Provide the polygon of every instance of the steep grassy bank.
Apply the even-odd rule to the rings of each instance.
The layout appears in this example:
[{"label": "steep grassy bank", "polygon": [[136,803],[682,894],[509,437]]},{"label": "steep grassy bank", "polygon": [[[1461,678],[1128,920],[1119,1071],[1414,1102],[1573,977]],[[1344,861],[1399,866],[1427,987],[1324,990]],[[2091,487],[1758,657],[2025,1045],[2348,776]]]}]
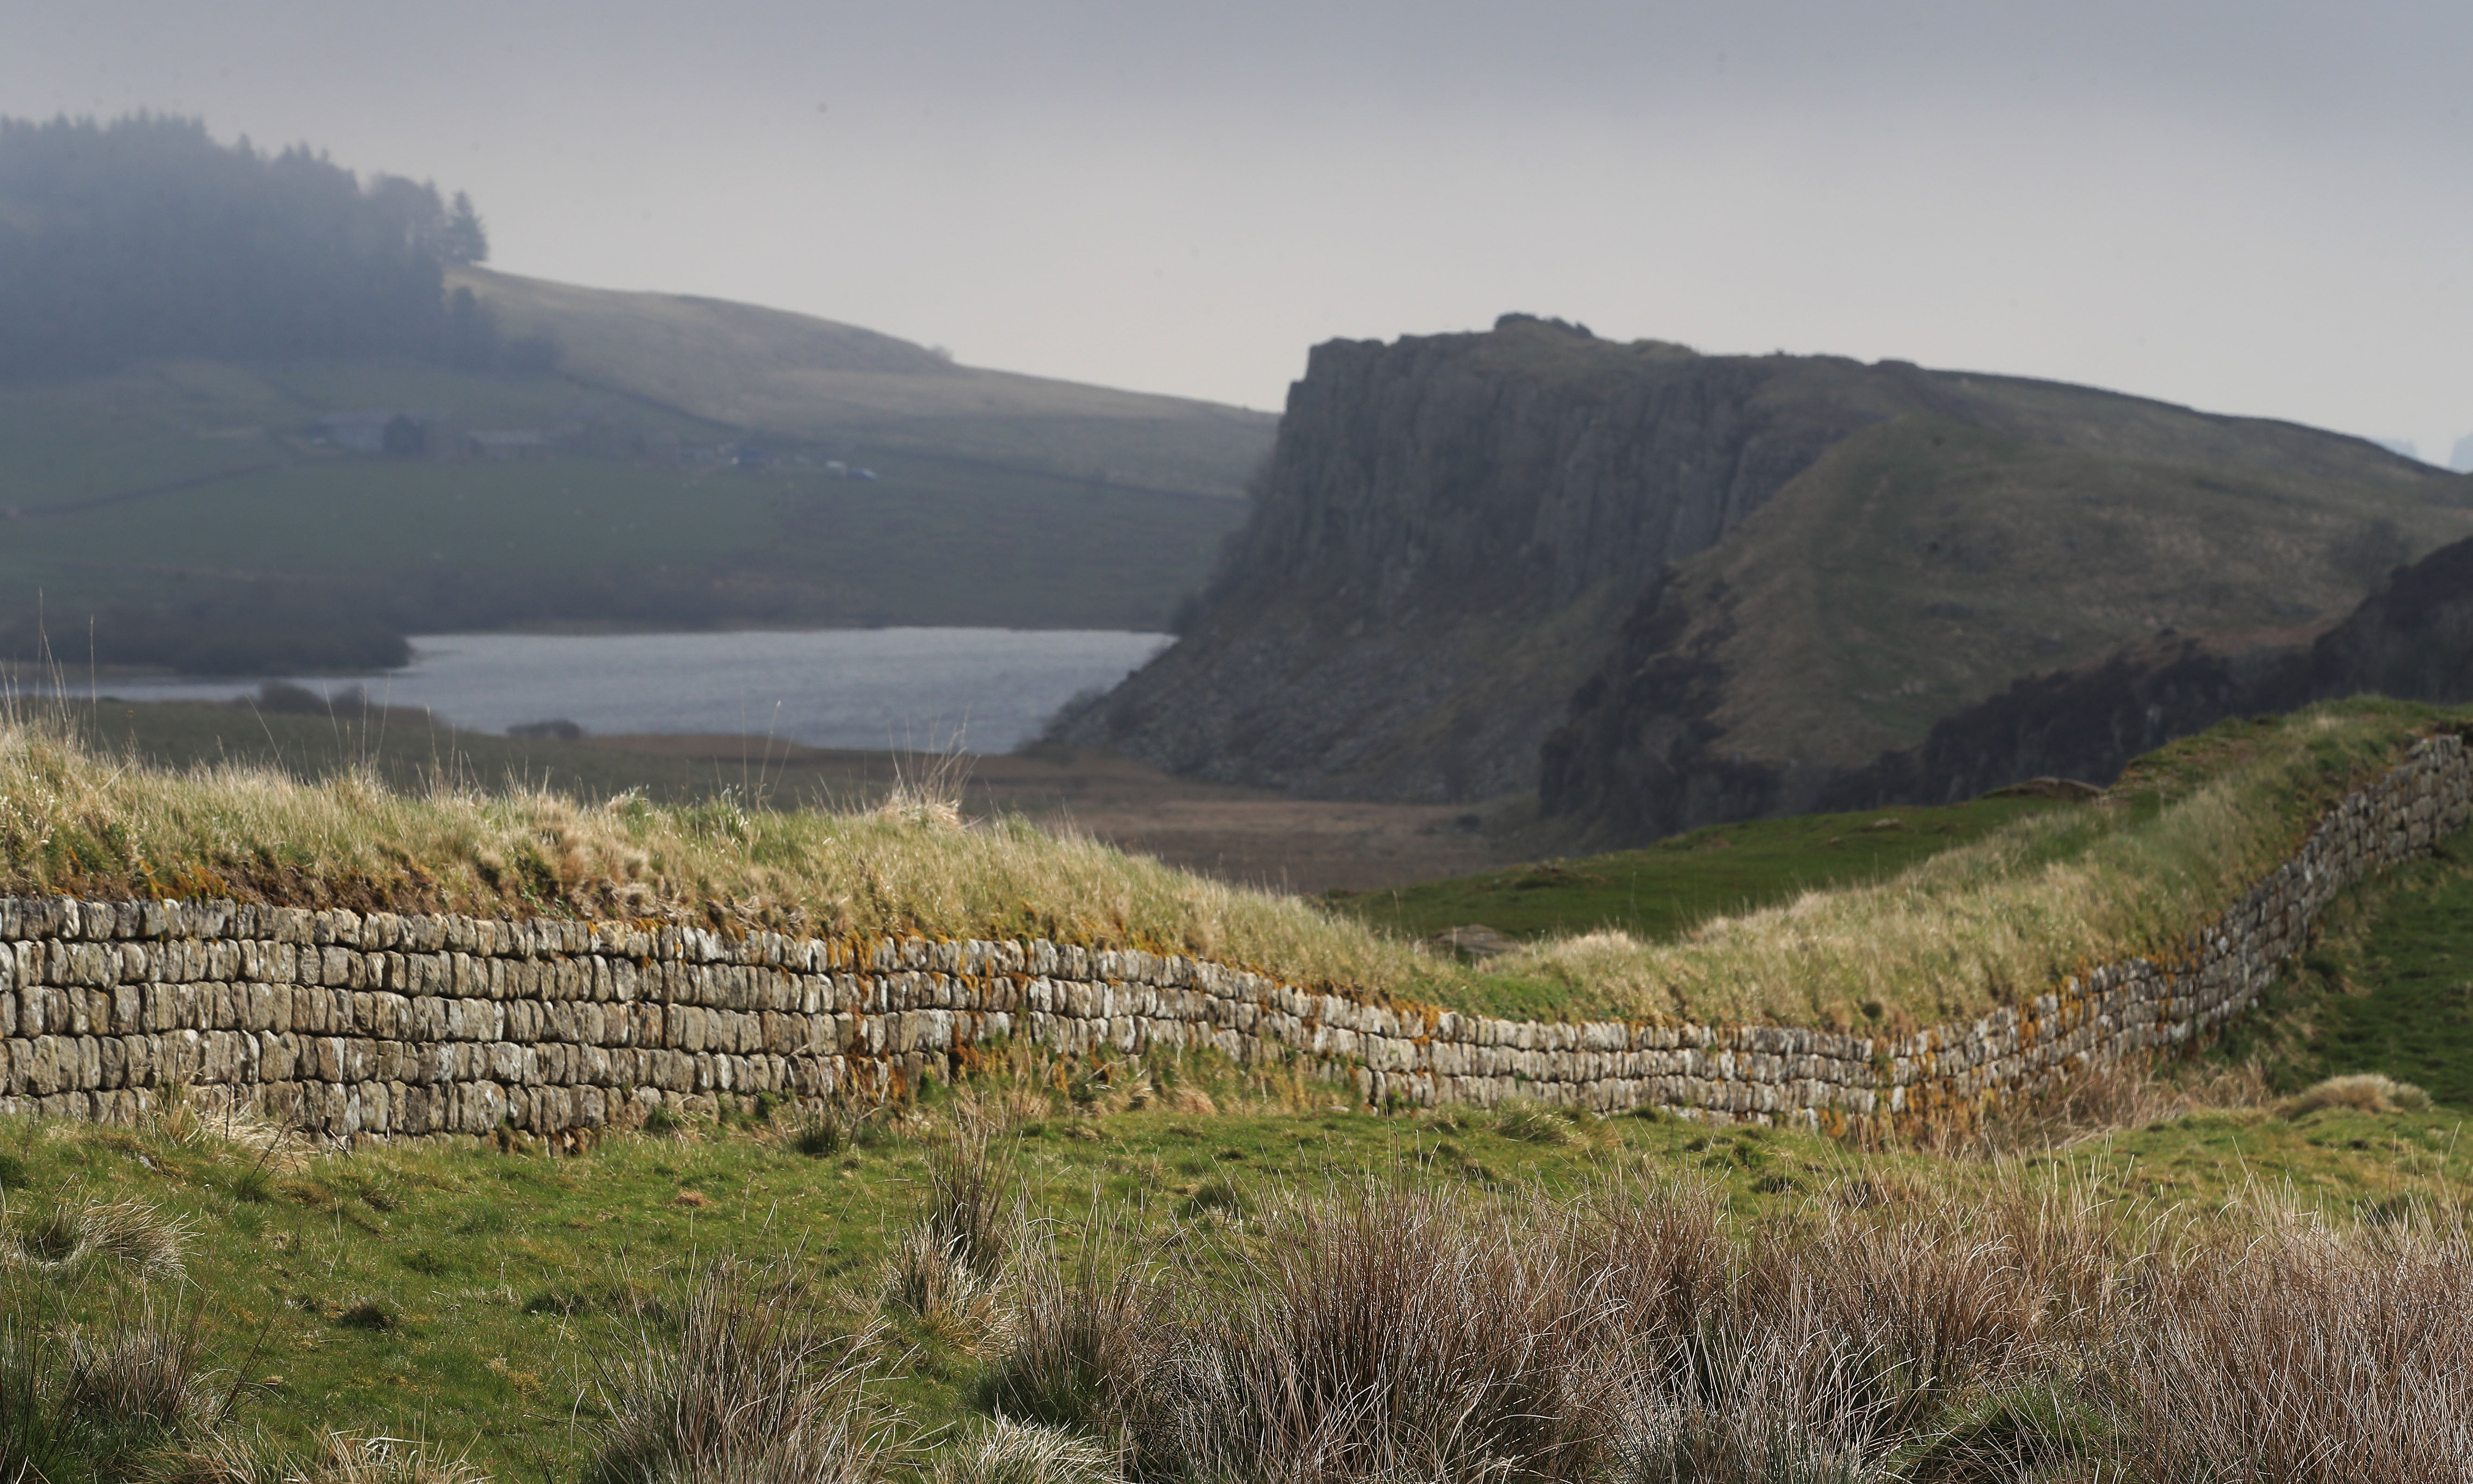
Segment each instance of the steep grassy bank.
[{"label": "steep grassy bank", "polygon": [[965,826],[949,800],[906,790],[865,813],[750,810],[729,797],[668,808],[624,795],[596,805],[536,788],[484,792],[443,779],[423,792],[398,792],[366,772],[309,781],[236,766],[166,773],[124,762],[24,724],[0,730],[0,890],[23,894],[234,896],[301,904],[495,913],[648,916],[819,933],[1050,938],[1121,944],[1228,960],[1301,982],[1349,986],[1453,1006],[1550,1016],[1617,1015],[1831,1025],[1928,1023],[2036,993],[2076,966],[2173,947],[2296,847],[2328,805],[2395,764],[2417,734],[2448,719],[2434,709],[2365,700],[2222,727],[2146,758],[2099,804],[2030,814],[1885,880],[1825,891],[1698,925],[1675,942],[1646,943],[1609,929],[1541,941],[1478,969],[1455,965],[1309,902],[1209,881],[1017,819]]}]

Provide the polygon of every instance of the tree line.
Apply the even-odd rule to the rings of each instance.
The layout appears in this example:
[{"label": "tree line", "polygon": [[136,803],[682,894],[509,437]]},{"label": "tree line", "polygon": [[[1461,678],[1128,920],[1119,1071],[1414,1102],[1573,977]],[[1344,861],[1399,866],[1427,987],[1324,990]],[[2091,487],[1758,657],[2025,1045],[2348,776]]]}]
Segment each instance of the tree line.
[{"label": "tree line", "polygon": [[487,260],[484,223],[463,192],[444,201],[434,185],[382,173],[364,180],[302,146],[264,153],[245,139],[224,146],[198,120],[142,113],[108,121],[0,119],[0,377],[97,373],[151,355],[258,359],[407,354],[464,366],[547,370],[556,347],[539,337],[510,342],[468,291],[444,294],[444,267]]}]

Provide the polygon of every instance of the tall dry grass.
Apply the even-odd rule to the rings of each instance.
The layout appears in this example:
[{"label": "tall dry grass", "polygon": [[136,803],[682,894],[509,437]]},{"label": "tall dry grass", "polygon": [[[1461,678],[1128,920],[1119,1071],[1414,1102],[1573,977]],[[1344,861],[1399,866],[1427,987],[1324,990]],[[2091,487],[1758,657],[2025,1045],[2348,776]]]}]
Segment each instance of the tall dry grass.
[{"label": "tall dry grass", "polygon": [[2022,1178],[1956,1195],[1847,1182],[1786,1217],[1741,1218],[1712,1186],[1616,1185],[1577,1202],[1464,1196],[1376,1184],[1297,1199],[1171,1266],[1130,1261],[1105,1281],[1086,1252],[1080,1280],[1027,1275],[1032,1311],[997,1370],[996,1406],[1111,1442],[1135,1476],[1165,1480],[1378,1481],[1926,1481],[1964,1484],[2067,1478],[2139,1484],[2344,1479],[2378,1484],[2473,1479],[2473,1251],[2462,1212],[2418,1210],[2383,1227],[2332,1228],[2272,1207],[2214,1213],[2125,1209],[2053,1183]]},{"label": "tall dry grass", "polygon": [[602,1419],[591,1426],[588,1480],[601,1484],[855,1484],[881,1477],[898,1458],[887,1417],[875,1402],[874,1333],[838,1333],[825,1323],[813,1286],[788,1261],[763,1264],[730,1257],[707,1267],[685,1297],[674,1327],[641,1315],[636,1344],[608,1360],[596,1385]]},{"label": "tall dry grass", "polygon": [[1192,953],[1282,970],[1292,978],[1373,985],[1407,982],[1438,966],[1429,955],[1290,898],[1218,883],[1017,819],[966,824],[932,778],[915,780],[876,808],[851,812],[750,808],[732,797],[671,809],[627,796],[594,806],[521,782],[488,790],[443,775],[422,794],[398,793],[366,773],[306,782],[265,769],[220,765],[169,773],[89,751],[55,729],[23,720],[0,723],[0,893],[242,898],[300,904],[672,920],[820,933],[1031,936]]},{"label": "tall dry grass", "polygon": [[227,766],[165,773],[84,749],[58,730],[21,719],[0,724],[0,892],[235,897],[306,904],[666,919],[804,932],[1046,938],[1191,953],[1315,983],[1468,1005],[1502,984],[1560,987],[1571,1003],[1633,1016],[1837,1025],[1926,1023],[2039,992],[2076,966],[2170,945],[2217,913],[2294,847],[2327,802],[2393,763],[2437,712],[2367,700],[2318,707],[2279,725],[2181,744],[2107,805],[2038,815],[1879,884],[1809,894],[1784,905],[1705,924],[1680,943],[1652,945],[1608,931],[1559,938],[1471,969],[1294,898],[1214,882],[1016,819],[968,823],[931,787],[910,787],[877,809],[844,813],[747,808],[732,798],[673,809],[628,798],[591,806],[527,785],[486,791],[442,776],[425,793],[396,793],[364,774],[307,783],[269,771]]}]

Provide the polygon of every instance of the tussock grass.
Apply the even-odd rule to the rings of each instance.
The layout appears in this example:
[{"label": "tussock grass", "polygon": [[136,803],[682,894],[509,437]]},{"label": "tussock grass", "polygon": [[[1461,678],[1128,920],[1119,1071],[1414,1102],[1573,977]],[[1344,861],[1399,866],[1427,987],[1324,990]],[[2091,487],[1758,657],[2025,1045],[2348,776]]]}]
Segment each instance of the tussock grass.
[{"label": "tussock grass", "polygon": [[461,1453],[449,1454],[419,1440],[369,1435],[328,1428],[306,1449],[291,1450],[276,1447],[262,1437],[228,1431],[169,1458],[156,1472],[163,1484],[489,1484],[489,1475]]},{"label": "tussock grass", "polygon": [[817,933],[1030,936],[1205,955],[1312,985],[1349,987],[1471,1009],[1520,1003],[1562,1013],[1906,1029],[2039,993],[2070,969],[2128,954],[2169,950],[2298,845],[2327,805],[2394,763],[2443,713],[2393,703],[2359,701],[2312,708],[2276,724],[2230,723],[2136,765],[2103,804],[2029,816],[1882,883],[1809,893],[1787,904],[1704,923],[1678,942],[1653,944],[1601,931],[1537,944],[1475,969],[1298,899],[1216,883],[1017,819],[966,823],[933,786],[904,787],[878,808],[854,812],[749,810],[730,798],[676,808],[625,798],[591,806],[539,789],[480,790],[442,778],[421,793],[396,792],[366,772],[308,782],[239,766],[160,773],[95,753],[24,719],[0,725],[0,890],[32,895],[233,897],[311,905],[669,920]]},{"label": "tussock grass", "polygon": [[802,1484],[852,1484],[879,1477],[894,1460],[894,1447],[873,1400],[873,1333],[834,1334],[819,1318],[809,1281],[792,1264],[729,1258],[708,1266],[687,1296],[675,1330],[649,1321],[640,1327],[636,1344],[611,1363],[597,1387],[604,1409],[587,1479],[595,1484],[723,1484],[757,1480],[795,1480]]},{"label": "tussock grass", "polygon": [[1088,1438],[1068,1431],[995,1416],[976,1426],[966,1437],[961,1446],[940,1456],[927,1476],[929,1484],[1122,1484],[1111,1450]]},{"label": "tussock grass", "polygon": [[[1116,1438],[1136,1476],[1161,1479],[1703,1481],[1860,1481],[2099,1478],[2131,1484],[2197,1479],[2459,1480],[2473,1478],[2473,1344],[2460,1321],[2473,1289],[2473,1253],[2461,1210],[2416,1210],[2387,1227],[2327,1228],[2269,1200],[2214,1214],[2120,1206],[2055,1183],[2013,1180],[1967,1194],[1921,1189],[1851,1203],[1842,1188],[1798,1212],[1743,1218],[1717,1188],[1682,1180],[1612,1185],[1575,1203],[1521,1195],[1491,1201],[1376,1181],[1286,1202],[1255,1239],[1223,1256],[1146,1274],[1147,1301],[1125,1306],[1105,1286],[1067,1290],[1101,1306],[1088,1321],[1144,1360],[1094,1388],[1074,1380],[1085,1436]],[[1063,1357],[1026,1332],[1006,1363],[1025,1384]]]},{"label": "tussock grass", "polygon": [[2328,1108],[2344,1108],[2374,1114],[2405,1111],[2417,1112],[2430,1110],[2431,1100],[2420,1088],[2376,1073],[2354,1073],[2324,1079],[2288,1100],[2282,1111],[2286,1116],[2295,1118]]}]

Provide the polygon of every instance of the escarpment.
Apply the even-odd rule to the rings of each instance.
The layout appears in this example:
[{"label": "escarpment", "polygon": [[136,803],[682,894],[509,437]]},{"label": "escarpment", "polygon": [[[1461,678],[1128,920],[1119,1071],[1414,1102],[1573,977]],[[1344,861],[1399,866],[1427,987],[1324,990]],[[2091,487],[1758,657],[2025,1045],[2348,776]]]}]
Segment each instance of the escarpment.
[{"label": "escarpment", "polygon": [[1559,323],[1508,315],[1492,332],[1320,345],[1293,388],[1250,523],[1232,539],[1180,642],[1113,693],[1060,721],[1060,740],[1113,749],[1176,772],[1320,794],[1436,801],[1485,798],[1534,784],[1538,745],[1632,603],[1667,564],[1711,546],[1840,438],[1897,410],[1858,363],[1831,359],[1712,357],[1662,343],[1613,344]]},{"label": "escarpment", "polygon": [[2051,383],[1827,357],[1714,357],[1658,342],[1614,344],[1556,322],[1508,315],[1490,332],[1319,346],[1294,387],[1252,512],[1167,651],[1115,690],[1060,716],[1050,734],[1188,775],[1328,796],[1469,802],[1538,787],[1543,810],[1592,843],[1638,839],[1719,819],[1809,808],[1841,777],[1925,741],[1936,723],[2002,695],[2014,681],[2093,663],[2118,649],[2175,634],[2292,630],[2327,622],[2357,605],[2390,569],[2473,532],[2467,482],[2347,437]]}]

